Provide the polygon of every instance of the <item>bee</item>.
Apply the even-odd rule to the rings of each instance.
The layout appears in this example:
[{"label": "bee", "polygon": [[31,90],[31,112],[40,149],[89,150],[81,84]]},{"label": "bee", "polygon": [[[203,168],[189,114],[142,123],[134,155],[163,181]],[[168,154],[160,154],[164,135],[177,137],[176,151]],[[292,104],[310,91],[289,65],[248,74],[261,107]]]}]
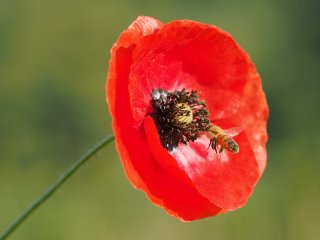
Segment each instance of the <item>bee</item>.
[{"label": "bee", "polygon": [[217,154],[219,149],[219,153],[222,153],[224,149],[228,150],[232,153],[238,153],[239,151],[239,147],[237,143],[237,142],[231,137],[236,135],[241,131],[237,128],[230,129],[228,130],[224,130],[216,125],[210,124],[210,127],[206,134],[210,141],[208,148],[209,149],[210,145],[214,151],[215,150],[216,154]]}]

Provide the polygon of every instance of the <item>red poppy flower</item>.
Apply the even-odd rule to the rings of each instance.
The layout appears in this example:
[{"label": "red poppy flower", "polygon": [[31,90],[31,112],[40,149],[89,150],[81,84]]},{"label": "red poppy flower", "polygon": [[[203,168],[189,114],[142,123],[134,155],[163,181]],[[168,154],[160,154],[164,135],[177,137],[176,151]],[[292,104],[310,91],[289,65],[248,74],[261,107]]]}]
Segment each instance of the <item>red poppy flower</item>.
[{"label": "red poppy flower", "polygon": [[[266,162],[266,123],[268,116],[268,108],[259,75],[249,57],[232,38],[229,34],[214,26],[188,20],[179,20],[164,24],[150,17],[139,17],[121,35],[112,48],[107,83],[107,98],[118,151],[126,173],[133,186],[145,192],[149,199],[154,203],[165,209],[167,213],[181,220],[189,221],[219,214],[236,209],[244,205],[265,168]],[[234,128],[241,129],[233,138],[226,129]],[[215,132],[212,127],[216,127],[222,132]]]}]

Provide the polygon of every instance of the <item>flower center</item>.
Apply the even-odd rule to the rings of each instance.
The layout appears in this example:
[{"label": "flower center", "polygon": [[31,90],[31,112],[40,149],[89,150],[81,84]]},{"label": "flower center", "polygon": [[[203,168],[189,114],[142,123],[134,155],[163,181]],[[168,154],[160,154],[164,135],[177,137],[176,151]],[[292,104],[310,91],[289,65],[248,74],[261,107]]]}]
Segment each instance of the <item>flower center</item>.
[{"label": "flower center", "polygon": [[151,115],[155,121],[162,144],[169,151],[173,151],[178,145],[180,143],[186,144],[190,141],[195,141],[200,135],[200,133],[207,131],[210,123],[208,119],[209,114],[203,101],[200,101],[197,91],[194,90],[189,92],[184,89],[180,91],[169,92],[162,89],[156,89],[152,91],[151,98],[152,96],[151,104],[153,108],[153,111]]}]

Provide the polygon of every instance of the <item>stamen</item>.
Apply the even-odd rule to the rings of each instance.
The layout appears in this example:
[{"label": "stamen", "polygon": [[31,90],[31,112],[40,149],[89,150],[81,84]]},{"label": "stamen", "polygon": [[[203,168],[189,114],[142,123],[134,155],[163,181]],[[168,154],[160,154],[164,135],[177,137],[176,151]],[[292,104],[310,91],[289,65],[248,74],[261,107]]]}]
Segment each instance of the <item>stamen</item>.
[{"label": "stamen", "polygon": [[151,104],[153,108],[153,112],[151,115],[155,121],[162,144],[166,148],[170,151],[172,151],[177,147],[179,143],[188,144],[189,141],[194,141],[199,137],[201,132],[207,131],[209,127],[209,122],[208,117],[209,115],[204,102],[199,100],[199,98],[196,90],[189,92],[184,89],[181,91],[169,92],[163,89],[154,89],[151,95],[152,99]]}]

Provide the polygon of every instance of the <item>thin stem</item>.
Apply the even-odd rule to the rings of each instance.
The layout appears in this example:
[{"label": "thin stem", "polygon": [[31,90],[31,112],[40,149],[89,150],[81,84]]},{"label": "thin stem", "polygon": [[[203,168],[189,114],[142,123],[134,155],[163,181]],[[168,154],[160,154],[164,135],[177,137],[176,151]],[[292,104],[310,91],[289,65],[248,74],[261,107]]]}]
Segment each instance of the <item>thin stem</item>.
[{"label": "thin stem", "polygon": [[39,197],[23,212],[13,222],[4,232],[0,237],[0,240],[7,239],[27,218],[39,207],[57,190],[63,185],[63,183],[67,181],[78,169],[101,149],[113,140],[115,136],[111,135],[106,137],[98,143],[91,149],[86,153],[66,171],[62,176]]}]

